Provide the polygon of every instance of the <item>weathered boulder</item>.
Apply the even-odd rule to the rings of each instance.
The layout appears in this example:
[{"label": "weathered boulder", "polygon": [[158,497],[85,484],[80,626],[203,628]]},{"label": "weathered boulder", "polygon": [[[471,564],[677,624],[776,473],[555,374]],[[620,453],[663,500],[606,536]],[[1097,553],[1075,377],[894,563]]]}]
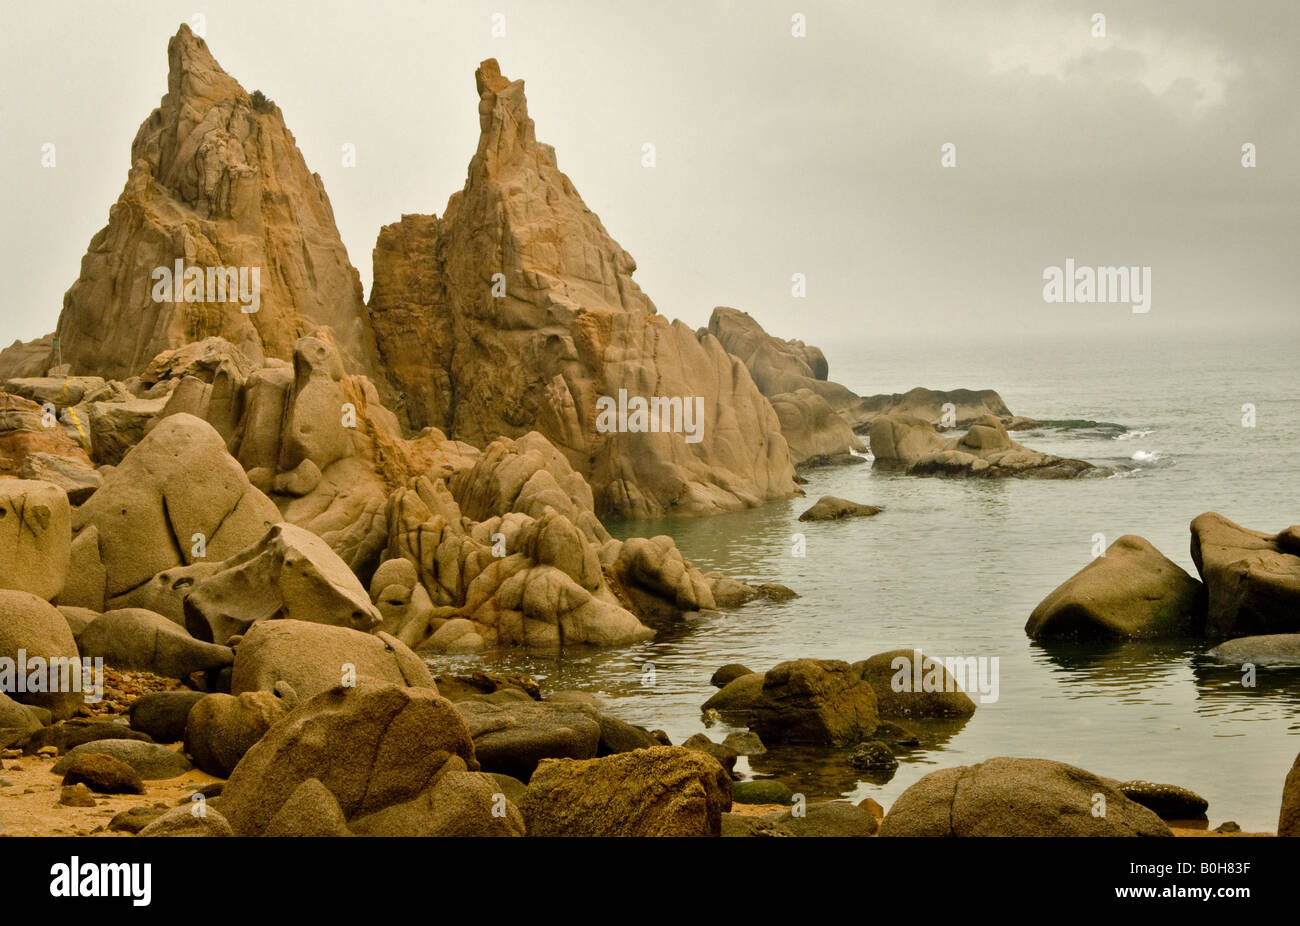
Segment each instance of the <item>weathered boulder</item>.
[{"label": "weathered boulder", "polygon": [[218,669],[234,662],[234,653],[232,648],[195,639],[166,617],[143,609],[132,608],[109,611],[90,623],[80,635],[78,645],[83,656],[104,658],[106,664],[122,669],[146,671],[162,676],[183,679],[196,672]]},{"label": "weathered boulder", "polygon": [[[592,485],[597,511],[639,516],[731,510],[794,494],[793,469],[776,414],[744,368],[711,334],[699,339],[684,323],[666,321],[632,279],[635,262],[609,235],[556,165],[554,150],[536,140],[521,82],[504,79],[495,60],[486,60],[476,72],[481,133],[464,190],[452,196],[441,218],[407,216],[382,232],[374,254],[376,287],[370,307],[381,356],[396,390],[406,395],[401,411],[413,429],[434,425],[452,437],[482,447],[500,435],[519,437],[534,429],[546,435]],[[621,401],[629,411],[621,424],[597,400]],[[648,406],[643,422],[629,399]]]},{"label": "weathered boulder", "polygon": [[[780,663],[764,674],[761,694],[754,707],[754,717],[750,725],[766,744],[803,743],[823,745],[848,745],[869,737],[878,724],[876,693],[862,674],[861,667],[837,660],[801,659]],[[725,694],[729,689],[723,689],[715,698]]]},{"label": "weathered boulder", "polygon": [[736,679],[746,675],[754,674],[752,670],[740,663],[729,663],[717,669],[710,678],[710,684],[722,689]]},{"label": "weathered boulder", "polygon": [[136,835],[142,837],[231,837],[236,835],[226,819],[217,809],[204,805],[179,806],[167,811],[141,829]]},{"label": "weathered boulder", "polygon": [[278,107],[259,93],[251,96],[217,64],[204,42],[184,24],[168,44],[168,92],[135,135],[128,181],[104,228],[91,241],[78,278],[66,294],[57,330],[64,360],[76,371],[123,379],[141,371],[159,352],[212,336],[222,336],[257,363],[264,357],[288,358],[295,338],[314,324],[328,325],[356,363],[371,363],[374,340],[366,319],[358,274],[350,264],[319,176],[310,173]]},{"label": "weathered boulder", "polygon": [[51,770],[56,774],[64,774],[82,754],[103,754],[119,760],[129,766],[145,781],[174,778],[192,769],[193,765],[180,753],[161,745],[133,739],[100,739],[75,747],[60,759]]},{"label": "weathered boulder", "polygon": [[[0,688],[24,704],[47,708],[57,720],[69,717],[84,703],[82,664],[77,646],[67,622],[58,610],[40,597],[24,591],[0,590],[0,656],[10,660],[8,669],[0,668]],[[14,677],[22,660],[27,663],[26,691],[18,691],[18,680]],[[35,690],[30,681],[34,674],[41,690]]]},{"label": "weathered boulder", "polygon": [[763,673],[750,673],[734,678],[708,699],[702,706],[703,710],[717,710],[724,713],[740,713],[754,711],[762,700],[765,677]]},{"label": "weathered boulder", "polygon": [[1168,826],[1152,811],[1134,802],[1106,780],[1073,766],[1049,760],[999,757],[975,765],[940,770],[927,775],[903,792],[889,809],[880,828],[879,836],[1172,836]]},{"label": "weathered boulder", "polygon": [[544,759],[531,778],[521,808],[531,836],[720,836],[721,816],[731,805],[731,778],[712,757],[681,747],[662,746],[587,760]]},{"label": "weathered boulder", "polygon": [[141,795],[145,790],[143,781],[131,766],[113,756],[101,753],[85,752],[77,755],[69,762],[64,772],[62,782],[64,786],[82,783],[95,792],[107,794],[132,793]]},{"label": "weathered boulder", "polygon": [[852,517],[872,516],[878,514],[883,509],[873,506],[854,502],[833,496],[822,496],[814,505],[799,516],[798,521],[814,521],[837,520]]},{"label": "weathered boulder", "polygon": [[364,685],[352,688],[336,687],[298,705],[247,752],[232,774],[221,795],[222,810],[239,836],[261,835],[303,783],[315,777],[333,795],[349,825],[390,807],[409,802],[420,796],[453,759],[452,769],[479,770],[468,729],[453,705],[430,688]]},{"label": "weathered boulder", "polygon": [[1135,535],[1123,535],[1102,554],[1047,596],[1034,610],[1026,625],[1026,633],[1033,639],[1149,639],[1186,636],[1201,632],[1204,625],[1205,587],[1164,556],[1145,539]]},{"label": "weathered boulder", "polygon": [[129,713],[131,729],[147,734],[153,741],[161,743],[174,743],[184,740],[189,713],[195,704],[207,697],[202,691],[172,691],[146,692],[132,703]]},{"label": "weathered boulder", "polygon": [[125,723],[117,720],[94,720],[82,718],[73,718],[55,723],[36,732],[23,746],[26,755],[34,754],[40,749],[51,746],[61,753],[66,753],[81,745],[107,739],[132,739],[148,743],[152,739],[147,733],[129,728]]},{"label": "weathered boulder", "polygon": [[[200,561],[219,562],[241,552],[265,536],[270,527],[282,520],[274,504],[250,484],[242,468],[227,452],[224,441],[211,425],[186,413],[165,417],[106,478],[102,487],[74,513],[73,528],[82,534],[94,527],[97,539],[81,568],[101,566],[105,577],[104,595],[109,604],[166,570]],[[74,564],[78,557],[74,540]]]},{"label": "weathered boulder", "polygon": [[7,694],[0,692],[0,750],[25,743],[32,735],[41,730],[43,726],[37,714],[24,705],[13,699]]},{"label": "weathered boulder", "polygon": [[221,778],[227,778],[248,750],[261,739],[274,723],[289,712],[290,705],[270,691],[249,691],[238,695],[210,694],[194,705],[188,716],[184,734],[184,749],[200,770]]},{"label": "weathered boulder", "polygon": [[156,398],[131,398],[89,402],[80,407],[89,423],[91,457],[97,465],[118,465],[132,448],[141,441],[164,411],[168,401],[166,395]]},{"label": "weathered boulder", "polygon": [[71,540],[71,513],[66,491],[53,483],[22,479],[0,478],[0,588],[29,592],[47,601],[55,599],[63,590],[67,575]]},{"label": "weathered boulder", "polygon": [[1245,529],[1212,511],[1196,517],[1191,524],[1191,556],[1206,586],[1208,595],[1206,633],[1213,638],[1223,638],[1300,632],[1300,554],[1286,551],[1288,542],[1280,536]]},{"label": "weathered boulder", "polygon": [[272,619],[287,619],[368,631],[378,626],[383,620],[358,579],[323,539],[293,524],[275,524],[260,541],[224,562],[219,570],[199,579],[184,599],[185,626],[193,636],[222,644],[234,635],[247,633],[254,623]]},{"label": "weathered boulder", "polygon": [[384,633],[373,635],[346,628],[293,620],[275,620],[256,623],[237,647],[231,681],[231,693],[235,695],[250,691],[275,691],[278,684],[287,683],[299,700],[306,700],[349,681],[357,683],[385,683],[400,686],[434,688],[434,682],[424,662],[400,641]]},{"label": "weathered boulder", "polygon": [[597,756],[602,731],[601,720],[597,711],[588,705],[574,702],[514,702],[507,704],[492,704],[480,701],[461,701],[455,703],[467,725],[474,743],[475,755],[484,771],[505,774],[527,782],[541,760],[548,758],[588,759]]},{"label": "weathered boulder", "polygon": [[600,732],[597,755],[602,756],[644,748],[649,748],[659,745],[665,745],[649,730],[641,726],[630,724],[613,717],[601,714],[599,718]]},{"label": "weathered boulder", "polygon": [[[880,717],[967,717],[975,712],[976,706],[964,689],[975,690],[980,681],[975,657],[949,660],[948,664],[929,657],[914,649],[901,649],[875,655],[854,665],[876,694],[877,711]],[[949,665],[961,671],[963,677],[959,680],[949,669]]]}]

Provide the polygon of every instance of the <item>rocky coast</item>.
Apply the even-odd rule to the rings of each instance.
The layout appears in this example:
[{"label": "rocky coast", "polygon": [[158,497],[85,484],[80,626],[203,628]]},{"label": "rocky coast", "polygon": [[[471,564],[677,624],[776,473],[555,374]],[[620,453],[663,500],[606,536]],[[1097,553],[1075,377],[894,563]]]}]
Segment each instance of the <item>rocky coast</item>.
[{"label": "rocky coast", "polygon": [[[341,241],[322,181],[308,167],[278,106],[225,73],[200,37],[183,25],[168,45],[167,93],[134,138],[126,185],[66,294],[56,333],[0,351],[0,818],[4,835],[270,836],[1169,836],[1210,830],[1207,801],[1177,784],[1107,777],[1046,757],[1000,757],[930,772],[889,805],[809,797],[781,782],[781,763],[798,753],[832,754],[866,776],[891,773],[912,748],[979,722],[979,707],[996,688],[996,668],[927,657],[907,639],[850,660],[789,657],[765,668],[698,666],[718,690],[699,709],[737,729],[717,741],[702,730],[677,743],[653,725],[627,723],[594,692],[548,688],[523,673],[431,670],[431,657],[632,647],[700,619],[818,592],[700,567],[668,535],[615,537],[609,518],[710,517],[800,496],[809,470],[866,463],[898,474],[991,480],[1102,477],[1106,467],[1034,450],[1009,437],[1039,423],[1014,414],[991,388],[859,396],[833,380],[821,349],[770,335],[745,311],[718,306],[703,330],[664,317],[632,277],[637,265],[586,205],[529,118],[524,86],[486,59],[473,75],[481,134],[464,182],[440,214],[410,213],[377,231],[369,299]],[[1043,600],[1025,626],[1034,642],[1194,638],[1219,665],[1291,665],[1300,660],[1300,527],[1261,534],[1209,512],[1191,522],[1194,578],[1140,537],[1126,535]],[[829,495],[797,506],[822,531],[897,518],[893,509]],[[1279,835],[1300,835],[1300,759],[1279,784]],[[604,420],[601,405],[630,395],[647,400]],[[257,279],[256,309],[231,297]],[[257,268],[256,277],[196,272],[216,268]],[[175,268],[169,286],[155,287],[158,268]],[[670,409],[701,410],[689,423]]]}]

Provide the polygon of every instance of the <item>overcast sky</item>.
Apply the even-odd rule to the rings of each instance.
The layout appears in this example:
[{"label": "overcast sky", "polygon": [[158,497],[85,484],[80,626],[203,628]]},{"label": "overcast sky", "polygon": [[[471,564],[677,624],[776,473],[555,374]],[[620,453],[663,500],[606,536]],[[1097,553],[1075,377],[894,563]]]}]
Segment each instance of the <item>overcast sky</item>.
[{"label": "overcast sky", "polygon": [[[221,65],[250,91],[260,88],[279,105],[311,169],[321,173],[352,261],[369,293],[372,248],[380,226],[412,212],[443,212],[449,194],[462,187],[479,130],[473,70],[482,57],[497,57],[508,78],[524,78],[539,139],[555,146],[560,167],[639,266],[636,277],[663,313],[700,327],[718,303],[746,309],[774,333],[824,344],[834,360],[836,343],[926,333],[937,339],[1084,331],[1297,325],[1300,304],[1300,4],[1292,0],[971,3],[891,2],[471,2],[62,2],[9,5],[0,54],[3,191],[1,341],[51,332],[82,255],[126,182],[132,137],[166,90],[167,40],[201,12],[209,46]],[[1134,316],[1125,305],[1045,305],[1042,272],[1072,256],[1079,264],[1151,266],[1151,313]],[[791,298],[790,276],[806,273],[807,298]],[[941,145],[956,144],[957,167],[940,167]],[[1256,144],[1258,167],[1242,168],[1242,144]],[[41,146],[56,144],[57,167],[41,168]],[[341,167],[342,144],[357,145],[357,167]],[[806,16],[806,38],[790,36],[795,12]],[[1106,38],[1091,36],[1096,11],[1106,13]],[[657,167],[641,166],[645,142],[656,145]],[[493,12],[505,16],[506,37],[492,37]]]}]

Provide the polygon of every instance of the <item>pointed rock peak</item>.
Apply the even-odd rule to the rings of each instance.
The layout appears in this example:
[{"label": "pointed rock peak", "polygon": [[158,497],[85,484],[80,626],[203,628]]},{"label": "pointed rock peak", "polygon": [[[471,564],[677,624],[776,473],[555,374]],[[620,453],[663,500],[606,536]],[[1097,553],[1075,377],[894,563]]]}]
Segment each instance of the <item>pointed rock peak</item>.
[{"label": "pointed rock peak", "polygon": [[501,74],[499,64],[495,58],[488,58],[481,63],[475,74],[477,90],[481,98],[488,92],[496,93],[509,86],[510,81]]},{"label": "pointed rock peak", "polygon": [[217,62],[203,39],[195,35],[187,24],[183,23],[168,44],[169,73],[168,78],[168,93],[173,96],[198,97],[209,100],[247,97],[246,93],[237,81],[226,73]]},{"label": "pointed rock peak", "polygon": [[529,118],[523,80],[511,81],[501,74],[498,62],[494,59],[485,59],[475,72],[476,86],[479,96],[480,136],[477,154],[486,160],[489,172],[499,165],[512,163],[527,151],[534,155],[531,159],[554,166],[555,162],[553,148],[536,143],[534,122]]}]

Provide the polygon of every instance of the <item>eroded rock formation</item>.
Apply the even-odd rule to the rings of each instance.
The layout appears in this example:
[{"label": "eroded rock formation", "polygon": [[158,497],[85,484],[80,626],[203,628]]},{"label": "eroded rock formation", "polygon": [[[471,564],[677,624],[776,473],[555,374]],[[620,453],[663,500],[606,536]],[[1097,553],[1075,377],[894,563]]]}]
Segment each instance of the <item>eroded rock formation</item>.
[{"label": "eroded rock formation", "polygon": [[[320,177],[310,172],[278,108],[258,92],[251,95],[219,67],[204,42],[183,25],[168,45],[168,89],[160,104],[142,124],[133,143],[128,181],[104,228],[92,239],[78,279],[67,292],[58,327],[62,358],[74,371],[123,380],[137,373],[159,352],[211,336],[223,336],[251,358],[289,358],[295,340],[319,325],[328,325],[353,365],[369,370],[374,354],[359,277],[349,261]],[[195,267],[203,274],[203,287],[186,292],[184,276]],[[154,272],[163,267],[173,275],[179,260],[185,272],[168,287]],[[215,269],[233,269],[222,300]],[[25,366],[39,369],[36,357]]]},{"label": "eroded rock formation", "polygon": [[[508,81],[490,59],[476,71],[481,134],[464,189],[452,196],[442,217],[408,216],[383,230],[374,253],[376,282],[370,305],[381,358],[401,401],[400,410],[413,429],[433,425],[452,437],[482,447],[499,436],[520,437],[534,429],[545,436],[592,486],[597,511],[648,517],[671,512],[702,513],[746,507],[767,499],[795,494],[792,467],[776,414],[754,385],[747,370],[712,337],[697,338],[686,325],[663,318],[632,278],[636,263],[609,235],[557,166],[553,149],[536,140],[521,81]],[[676,399],[701,409],[697,441],[688,441],[682,416],[665,423],[676,430],[601,430],[596,400],[622,391],[631,397]]]}]

